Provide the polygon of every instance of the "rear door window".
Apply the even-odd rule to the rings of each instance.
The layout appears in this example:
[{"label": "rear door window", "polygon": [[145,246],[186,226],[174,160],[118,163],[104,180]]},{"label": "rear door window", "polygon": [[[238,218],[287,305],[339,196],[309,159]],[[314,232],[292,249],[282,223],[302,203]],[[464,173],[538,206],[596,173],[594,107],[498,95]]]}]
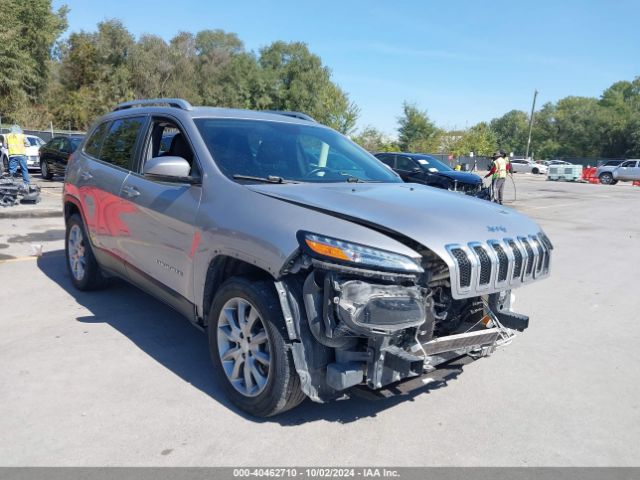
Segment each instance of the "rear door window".
[{"label": "rear door window", "polygon": [[145,117],[134,117],[116,120],[112,123],[104,140],[100,153],[100,159],[107,162],[124,169],[130,170],[139,134],[145,122]]},{"label": "rear door window", "polygon": [[415,167],[416,169],[417,165],[414,161],[414,160],[408,157],[404,156],[397,156],[396,163],[398,171],[399,170],[408,171],[412,171]]},{"label": "rear door window", "polygon": [[380,160],[388,166],[392,168],[394,167],[394,156],[392,155],[381,155],[377,157]]}]

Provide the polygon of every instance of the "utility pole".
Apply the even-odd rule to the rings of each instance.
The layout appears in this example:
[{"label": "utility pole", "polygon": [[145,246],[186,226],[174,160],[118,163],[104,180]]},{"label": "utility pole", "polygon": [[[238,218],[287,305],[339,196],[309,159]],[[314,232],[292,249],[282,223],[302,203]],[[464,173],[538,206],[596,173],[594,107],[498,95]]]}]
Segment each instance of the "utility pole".
[{"label": "utility pole", "polygon": [[534,90],[534,94],[533,99],[531,112],[529,124],[529,129],[527,145],[526,149],[525,158],[528,158],[529,151],[531,140],[533,122],[534,118],[534,114],[536,99],[538,94],[538,90]]}]

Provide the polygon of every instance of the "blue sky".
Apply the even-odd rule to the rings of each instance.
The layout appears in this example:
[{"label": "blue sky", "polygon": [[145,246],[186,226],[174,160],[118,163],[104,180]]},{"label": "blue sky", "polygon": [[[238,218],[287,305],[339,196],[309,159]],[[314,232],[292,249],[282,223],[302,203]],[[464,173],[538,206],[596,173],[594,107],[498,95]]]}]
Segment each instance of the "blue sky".
[{"label": "blue sky", "polygon": [[55,7],[65,4],[70,7],[69,31],[94,30],[97,23],[107,18],[119,18],[134,35],[153,33],[168,40],[178,32],[218,28],[238,34],[248,50],[256,51],[275,40],[302,41],[332,69],[334,79],[362,109],[358,126],[372,125],[394,137],[403,100],[418,103],[440,127],[463,128],[500,115],[512,109],[529,110],[534,88],[539,90],[538,105],[570,95],[597,96],[613,82],[640,76],[640,4],[637,0],[493,1],[384,1],[285,0],[281,1],[111,0],[54,0]]}]

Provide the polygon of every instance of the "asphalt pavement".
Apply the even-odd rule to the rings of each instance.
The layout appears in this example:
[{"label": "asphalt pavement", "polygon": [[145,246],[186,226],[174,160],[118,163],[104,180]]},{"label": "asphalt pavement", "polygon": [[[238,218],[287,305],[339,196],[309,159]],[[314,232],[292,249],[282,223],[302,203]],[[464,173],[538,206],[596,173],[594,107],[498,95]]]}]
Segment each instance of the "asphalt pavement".
[{"label": "asphalt pavement", "polygon": [[551,278],[516,290],[515,309],[530,316],[530,328],[493,356],[467,365],[448,382],[412,395],[381,401],[354,399],[327,404],[305,403],[295,410],[267,420],[251,419],[227,403],[211,367],[205,335],[158,301],[122,281],[101,292],[84,293],[73,290],[65,266],[60,182],[43,182],[43,202],[0,210],[0,466],[69,466],[231,466],[380,465],[405,466],[640,466],[640,296],[637,279],[640,261],[640,188],[625,184],[610,186],[545,181],[544,176],[516,175],[517,197],[510,182],[505,193],[510,206],[535,218],[555,244]]}]

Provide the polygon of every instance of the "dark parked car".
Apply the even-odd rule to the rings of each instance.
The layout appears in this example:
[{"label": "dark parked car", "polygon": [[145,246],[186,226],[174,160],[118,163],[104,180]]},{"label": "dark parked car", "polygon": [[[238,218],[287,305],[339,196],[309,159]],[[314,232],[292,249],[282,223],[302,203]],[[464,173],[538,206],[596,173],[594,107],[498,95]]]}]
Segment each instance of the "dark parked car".
[{"label": "dark parked car", "polygon": [[478,175],[467,172],[456,171],[440,161],[428,155],[412,153],[389,152],[375,154],[375,156],[401,176],[404,182],[419,183],[429,186],[455,191],[459,191],[470,195],[488,199],[488,189],[483,189],[482,179]]},{"label": "dark parked car", "polygon": [[54,175],[64,175],[66,170],[68,160],[71,154],[75,151],[82,141],[83,136],[58,136],[54,137],[48,142],[40,148],[40,160],[41,174],[43,178],[48,180],[52,179]]}]

